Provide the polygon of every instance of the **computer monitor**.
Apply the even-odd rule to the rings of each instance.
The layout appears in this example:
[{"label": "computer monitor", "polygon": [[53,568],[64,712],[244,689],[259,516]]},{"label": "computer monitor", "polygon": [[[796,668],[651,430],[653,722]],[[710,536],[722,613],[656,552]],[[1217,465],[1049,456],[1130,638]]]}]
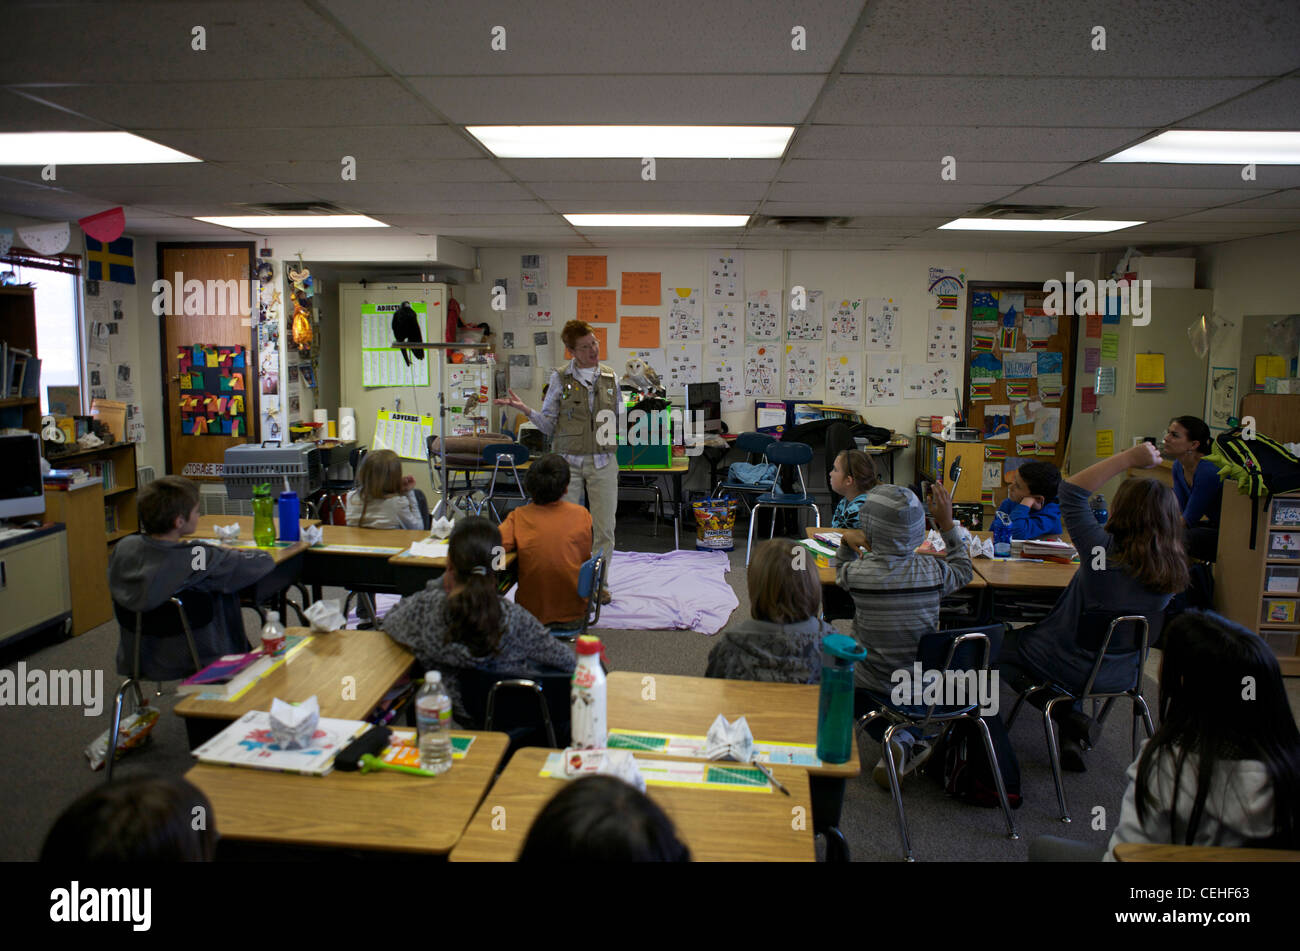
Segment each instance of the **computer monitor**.
[{"label": "computer monitor", "polygon": [[45,508],[41,460],[41,444],[38,434],[25,433],[0,436],[0,458],[5,460],[4,465],[0,466],[0,519],[10,519],[42,514]]},{"label": "computer monitor", "polygon": [[701,412],[703,421],[703,432],[708,433],[721,433],[722,429],[721,409],[722,410],[720,385],[716,382],[709,383],[685,383],[685,410],[689,427],[696,426],[696,414]]}]

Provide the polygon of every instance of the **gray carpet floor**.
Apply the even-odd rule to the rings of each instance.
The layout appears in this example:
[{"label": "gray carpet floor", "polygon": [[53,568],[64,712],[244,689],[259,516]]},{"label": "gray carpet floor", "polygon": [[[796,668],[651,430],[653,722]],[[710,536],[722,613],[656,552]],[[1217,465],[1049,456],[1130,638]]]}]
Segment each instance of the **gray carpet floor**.
[{"label": "gray carpet floor", "polygon": [[[974,807],[951,800],[926,776],[908,776],[902,792],[917,861],[1024,861],[1032,838],[1047,833],[1105,846],[1119,815],[1130,757],[1127,704],[1111,717],[1097,746],[1089,755],[1087,773],[1065,775],[1066,790],[1073,823],[1061,824],[1039,712],[1027,708],[1013,725],[1012,738],[1020,763],[1024,805],[1013,813],[1020,839],[1008,840],[1000,810]],[[103,670],[103,709],[98,717],[85,716],[81,707],[28,707],[6,710],[0,718],[0,742],[6,774],[0,788],[0,860],[33,860],[38,856],[44,836],[58,814],[77,797],[103,780],[103,772],[91,772],[82,751],[110,722],[112,694],[118,683],[113,664],[118,634],[111,622],[77,637],[2,658],[10,670],[21,660],[30,668]],[[879,745],[865,738],[860,744],[863,774],[848,781],[841,824],[855,861],[897,861],[902,857],[892,797],[871,780],[871,768],[880,756]],[[600,629],[611,664],[620,670],[703,676],[712,638],[693,632]],[[192,765],[182,721],[172,713],[174,695],[155,699],[163,714],[150,745],[127,755],[114,770],[119,777],[147,773],[182,775]],[[649,516],[628,515],[618,521],[617,545],[620,550],[669,551],[673,544],[671,523],[661,523],[654,537]],[[742,534],[728,577],[740,600],[732,622],[749,616]],[[1144,692],[1155,712],[1159,655],[1153,651]],[[1300,709],[1300,684],[1293,677],[1287,681],[1293,709]],[[1002,689],[1004,715],[1014,695]],[[244,612],[250,633],[256,633],[252,612]],[[693,535],[683,534],[682,547],[693,547]],[[851,622],[839,621],[835,626],[848,633]],[[327,588],[326,597],[336,597],[342,592]]]}]

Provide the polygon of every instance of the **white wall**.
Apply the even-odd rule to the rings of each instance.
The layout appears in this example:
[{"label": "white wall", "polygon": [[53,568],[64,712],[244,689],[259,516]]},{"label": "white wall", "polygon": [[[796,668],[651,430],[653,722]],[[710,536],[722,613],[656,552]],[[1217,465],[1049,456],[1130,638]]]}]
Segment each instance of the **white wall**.
[{"label": "white wall", "polygon": [[[747,291],[766,289],[786,292],[795,284],[824,291],[827,303],[845,298],[891,297],[902,305],[900,347],[906,363],[925,363],[928,316],[934,300],[927,290],[928,269],[932,264],[964,269],[968,281],[1031,281],[1064,280],[1066,271],[1092,278],[1097,259],[1091,254],[1030,254],[970,252],[753,251],[744,253],[744,280]],[[704,288],[706,250],[666,250],[661,248],[593,250],[519,247],[480,249],[483,282],[462,287],[466,322],[488,322],[496,333],[515,331],[517,353],[532,353],[532,332],[548,328],[558,334],[566,320],[576,315],[577,288],[565,287],[567,254],[606,254],[608,287],[620,287],[622,270],[661,272],[664,286]],[[521,254],[543,253],[548,256],[550,301],[556,318],[550,328],[525,324],[518,296]],[[952,413],[956,401],[901,399],[898,406],[859,407],[871,423],[912,435],[916,416]],[[505,277],[510,285],[509,311],[502,313],[490,310],[490,297],[494,279]],[[661,307],[619,306],[619,315],[661,316],[661,334],[666,336],[667,300]],[[601,358],[621,374],[628,352],[618,347],[616,325],[610,326],[610,352]],[[732,432],[753,429],[752,400],[747,410],[723,414]],[[534,370],[534,387],[518,395],[535,407],[540,404],[542,387],[549,375]],[[910,450],[899,458],[895,478],[900,482],[911,480],[912,458]],[[953,378],[960,390],[963,368],[961,359],[953,363]],[[964,336],[965,311],[957,317]],[[555,360],[563,359],[562,347],[555,348]],[[502,360],[512,351],[501,351]]]}]

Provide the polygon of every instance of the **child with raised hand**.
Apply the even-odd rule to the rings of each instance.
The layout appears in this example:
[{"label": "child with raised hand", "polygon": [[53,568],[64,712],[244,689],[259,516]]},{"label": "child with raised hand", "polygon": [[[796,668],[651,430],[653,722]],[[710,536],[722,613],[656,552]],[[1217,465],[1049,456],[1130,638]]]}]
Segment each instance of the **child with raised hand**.
[{"label": "child with raised hand", "polygon": [[401,460],[393,450],[377,450],[367,454],[362,462],[358,476],[359,487],[351,492],[347,498],[346,517],[348,526],[367,528],[420,530],[425,526],[414,491],[415,481],[413,476],[403,475]]},{"label": "child with raised hand", "polygon": [[1190,611],[1181,614],[1168,628],[1160,673],[1160,726],[1130,767],[1120,820],[1107,848],[1106,860],[1112,860],[1115,845],[1131,842],[1182,845],[1300,849],[1300,738],[1275,655],[1258,635],[1211,612]]},{"label": "child with raised hand", "polygon": [[859,512],[869,493],[879,482],[873,463],[867,454],[859,450],[843,450],[836,456],[830,476],[831,490],[841,497],[833,513],[831,524],[833,528],[859,528]]},{"label": "child with raised hand", "polygon": [[1031,460],[1013,471],[1014,480],[1010,486],[1007,497],[997,509],[1010,517],[1013,539],[1036,539],[1050,535],[1060,535],[1063,528],[1057,496],[1060,480],[1060,472],[1052,463]]},{"label": "child with raised hand", "polygon": [[820,683],[822,638],[836,631],[818,616],[822,589],[812,558],[795,558],[795,543],[789,539],[767,539],[757,547],[747,571],[751,618],[728,628],[710,651],[705,677],[807,684]]},{"label": "child with raised hand", "polygon": [[506,552],[518,550],[519,583],[515,601],[544,624],[568,625],[581,619],[588,605],[578,594],[578,573],[592,552],[592,517],[587,508],[565,500],[571,477],[570,465],[560,454],[548,453],[533,461],[525,476],[525,487],[531,499],[530,504],[512,510],[500,526],[502,542]]}]

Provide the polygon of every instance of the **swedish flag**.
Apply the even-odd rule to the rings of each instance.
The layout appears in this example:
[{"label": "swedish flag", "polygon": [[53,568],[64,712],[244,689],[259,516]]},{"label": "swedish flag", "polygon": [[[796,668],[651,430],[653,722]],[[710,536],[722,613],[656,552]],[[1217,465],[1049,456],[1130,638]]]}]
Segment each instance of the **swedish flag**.
[{"label": "swedish flag", "polygon": [[88,268],[87,280],[108,281],[135,285],[133,249],[133,239],[122,237],[106,245],[88,235],[85,239]]}]

